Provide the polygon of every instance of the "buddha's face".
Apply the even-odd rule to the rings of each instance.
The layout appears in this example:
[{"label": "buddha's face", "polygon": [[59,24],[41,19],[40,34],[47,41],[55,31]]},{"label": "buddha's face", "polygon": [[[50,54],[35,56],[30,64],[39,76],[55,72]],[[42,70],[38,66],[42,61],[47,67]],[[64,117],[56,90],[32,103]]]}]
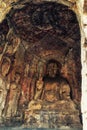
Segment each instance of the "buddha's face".
[{"label": "buddha's face", "polygon": [[55,77],[57,73],[57,65],[54,63],[50,63],[48,67],[48,75],[51,77]]},{"label": "buddha's face", "polygon": [[58,84],[56,83],[48,84],[50,83],[46,84],[44,95],[44,97],[45,101],[52,102],[54,102],[58,100],[57,94],[58,90],[57,91],[58,87]]}]

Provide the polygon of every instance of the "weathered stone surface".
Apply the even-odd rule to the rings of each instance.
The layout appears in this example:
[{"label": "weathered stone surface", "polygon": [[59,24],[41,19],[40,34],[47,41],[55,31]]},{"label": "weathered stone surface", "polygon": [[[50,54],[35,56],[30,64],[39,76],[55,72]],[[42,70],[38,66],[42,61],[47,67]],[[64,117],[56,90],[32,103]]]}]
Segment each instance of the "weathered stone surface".
[{"label": "weathered stone surface", "polygon": [[[8,14],[10,10],[13,6],[14,5],[16,5],[14,4],[20,0],[6,0],[4,1],[0,0],[0,14],[1,14],[0,18],[0,22],[4,21],[2,20],[5,19],[6,14]],[[44,1],[49,1],[61,3],[69,6],[73,6],[73,3],[76,4],[74,3],[78,1],[75,0],[46,0]],[[41,2],[43,2],[43,0],[31,0],[36,3]],[[26,2],[30,2],[28,1],[26,0]],[[24,3],[22,2],[21,2],[22,4]],[[17,6],[16,8],[18,8]],[[25,1],[24,2],[25,4]],[[21,6],[22,6],[22,5],[21,4]],[[19,6],[19,8],[20,8],[20,7]]]},{"label": "weathered stone surface", "polygon": [[[19,120],[24,121],[23,112],[27,113],[28,111],[25,112],[26,109],[31,100],[43,99],[45,100],[35,102],[29,106],[32,115],[30,120],[30,117],[26,117],[30,122],[30,127],[33,121],[34,126],[38,127],[38,123],[41,128],[46,124],[46,128],[56,128],[63,125],[62,123],[65,121],[65,125],[71,124],[71,126],[78,125],[80,124],[78,116],[78,111],[80,111],[79,107],[81,95],[81,73],[80,50],[80,31],[79,27],[78,22],[74,13],[68,7],[72,8],[76,7],[77,1],[65,0],[60,0],[56,3],[52,1],[45,4],[45,2],[41,3],[43,1],[34,1],[34,3],[27,1],[21,1],[16,5],[11,3],[17,1],[2,1],[1,10],[1,22],[5,17],[5,16],[10,10],[13,6],[13,8],[6,18],[7,24],[4,28],[0,30],[0,40],[2,44],[0,47],[1,57],[0,59],[2,60],[4,55],[6,55],[10,58],[11,62],[11,68],[8,74],[5,78],[9,81],[10,85],[17,80],[15,78],[15,72],[20,73],[21,77],[20,78],[20,82],[14,85],[12,85],[17,87],[16,88],[12,87],[10,93],[7,93],[7,100],[9,96],[15,95],[13,99],[12,103],[15,103],[15,111],[16,115],[12,115],[12,111],[14,111],[13,104],[9,105],[9,100],[6,101],[7,108],[5,109],[8,110],[10,114],[10,120],[6,121],[12,123],[12,120],[18,121]],[[66,79],[69,81],[70,87],[69,86],[62,88],[61,93],[59,90],[60,86],[58,83],[59,81],[57,77],[59,73],[59,70],[61,70],[60,75],[61,79]],[[55,103],[59,100],[64,100],[72,98],[71,104],[67,104],[69,103],[65,101],[63,105],[62,102]],[[45,124],[41,116],[43,109],[51,111],[49,115],[48,111],[44,114],[43,118],[45,118]],[[76,114],[72,111],[74,102],[76,103],[78,109]],[[43,96],[46,90],[48,92],[51,87],[55,89],[48,95]],[[47,79],[45,86],[45,91],[41,93],[44,88],[44,83],[48,74],[53,77]],[[49,63],[51,59],[55,62],[49,67]],[[43,84],[37,88],[37,82],[39,81]],[[21,86],[20,92],[16,91],[18,86]],[[33,109],[37,109],[41,112],[32,112]],[[54,110],[58,110],[58,115],[54,114]],[[60,63],[61,67],[57,68],[57,63]],[[55,71],[58,70],[57,74],[55,79]],[[63,3],[69,7],[63,5],[57,4]],[[57,118],[61,121],[56,123]],[[41,91],[36,91],[41,87]],[[54,78],[53,80],[57,82],[53,83],[52,78]],[[5,41],[8,45],[6,47]],[[29,68],[26,67],[28,63]],[[18,93],[20,96],[17,97]],[[1,28],[3,25],[1,23]],[[25,72],[27,74],[25,77]],[[41,75],[41,80],[39,79]],[[47,103],[50,101],[52,103]],[[36,124],[37,118],[38,120]],[[38,4],[35,3],[38,2]],[[56,60],[56,65],[55,63]],[[49,124],[50,121],[50,126]]]},{"label": "weathered stone surface", "polygon": [[47,67],[48,73],[48,75],[44,77],[43,83],[44,87],[43,90],[41,86],[41,89],[42,97],[38,98],[34,98],[34,100],[31,100],[28,106],[28,108],[29,109],[25,110],[25,126],[30,127],[28,128],[32,127],[37,128],[35,127],[42,128],[58,128],[63,125],[72,126],[73,125],[81,126],[81,124],[79,116],[80,115],[79,111],[76,107],[75,103],[70,99],[70,87],[67,81],[61,77],[60,78],[59,72],[57,76],[57,72],[60,71],[60,65],[59,67],[59,71],[57,68],[57,63],[52,60],[52,61],[49,62]]},{"label": "weathered stone surface", "polygon": [[30,128],[34,127],[32,128],[38,128],[36,127],[41,128],[60,128],[61,126],[78,127],[78,126],[81,127],[81,125],[79,121],[79,116],[77,111],[73,113],[71,112],[72,113],[66,112],[62,112],[61,110],[61,112],[46,110],[42,111],[38,111],[40,112],[36,111],[33,111],[32,116],[30,112],[26,114],[29,114],[29,116],[27,116],[26,120],[27,118],[27,120],[25,124],[26,127]]}]

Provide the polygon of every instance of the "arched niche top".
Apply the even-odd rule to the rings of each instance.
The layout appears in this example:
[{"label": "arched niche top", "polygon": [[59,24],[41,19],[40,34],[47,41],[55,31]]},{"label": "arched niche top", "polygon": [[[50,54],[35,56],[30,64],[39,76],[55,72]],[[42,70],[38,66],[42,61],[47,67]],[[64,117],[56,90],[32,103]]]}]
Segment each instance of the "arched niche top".
[{"label": "arched niche top", "polygon": [[[68,6],[55,2],[50,1],[50,2],[47,1],[43,2],[43,1],[39,3],[31,2],[26,2],[23,4],[25,5],[20,8],[13,8],[7,16],[8,19],[10,24],[9,25],[14,28],[15,33],[24,40],[30,43],[36,43],[40,40],[44,38],[42,37],[45,36],[48,31],[51,33],[55,33],[59,36],[66,37],[70,38],[76,41],[78,41],[80,38],[80,32],[79,25],[77,20],[76,15]],[[21,6],[21,2],[17,4]]]}]

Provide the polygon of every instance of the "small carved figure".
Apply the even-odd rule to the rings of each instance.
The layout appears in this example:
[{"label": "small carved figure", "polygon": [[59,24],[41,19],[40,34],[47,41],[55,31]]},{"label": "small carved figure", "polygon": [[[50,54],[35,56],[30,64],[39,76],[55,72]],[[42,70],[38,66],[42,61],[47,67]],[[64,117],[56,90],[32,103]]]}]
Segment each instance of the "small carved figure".
[{"label": "small carved figure", "polygon": [[24,76],[27,77],[28,76],[30,67],[29,64],[27,64],[25,65]]},{"label": "small carved figure", "polygon": [[18,37],[13,33],[13,29],[10,29],[7,35],[8,45],[6,49],[6,54],[13,55],[17,50],[21,42],[19,37]]},{"label": "small carved figure", "polygon": [[18,106],[18,102],[20,95],[21,91],[21,87],[19,83],[20,83],[20,74],[18,73],[15,74],[15,79],[10,85],[10,90],[8,96],[8,101],[6,105],[5,114],[6,118],[14,117],[16,115]]},{"label": "small carved figure", "polygon": [[6,41],[5,45],[0,47],[0,63],[2,61],[3,57],[4,54],[7,48],[7,43]]},{"label": "small carved figure", "polygon": [[43,88],[44,82],[43,83],[43,78],[41,76],[38,81],[36,83],[36,92],[34,98],[35,100],[40,99],[41,99],[41,96]]},{"label": "small carved figure", "polygon": [[24,72],[24,76],[22,80],[21,85],[22,91],[20,99],[20,106],[23,107],[26,105],[27,105],[28,101],[29,103],[30,97],[30,88],[31,78],[28,77],[30,66],[29,68],[29,64],[26,64],[25,67]]},{"label": "small carved figure", "polygon": [[68,83],[66,82],[62,82],[60,86],[60,94],[61,100],[67,100],[71,99],[70,94],[70,87]]},{"label": "small carved figure", "polygon": [[38,62],[37,69],[38,73],[38,77],[40,77],[44,75],[44,62],[46,62],[41,60]]},{"label": "small carved figure", "polygon": [[30,96],[30,100],[33,100],[34,98],[35,92],[36,80],[36,76],[33,76],[31,80],[30,89],[31,95]]},{"label": "small carved figure", "polygon": [[8,74],[10,67],[11,62],[9,58],[7,57],[3,58],[3,60],[1,66],[0,80],[0,122],[2,122],[2,113],[4,109],[6,100],[7,94],[9,87],[10,84],[6,78],[7,73]]}]

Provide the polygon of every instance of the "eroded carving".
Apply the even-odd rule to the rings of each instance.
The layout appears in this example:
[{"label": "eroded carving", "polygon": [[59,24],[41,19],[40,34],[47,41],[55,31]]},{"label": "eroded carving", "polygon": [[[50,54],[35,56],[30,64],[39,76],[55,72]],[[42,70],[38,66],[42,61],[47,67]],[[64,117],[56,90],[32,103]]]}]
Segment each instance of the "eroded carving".
[{"label": "eroded carving", "polygon": [[6,76],[8,74],[11,64],[11,62],[9,58],[8,57],[4,57],[6,58],[3,58],[3,60],[1,64],[1,68],[0,81],[0,124],[3,120],[3,111],[5,107],[6,99],[8,91],[10,84],[7,79]]},{"label": "eroded carving", "polygon": [[19,83],[20,81],[20,74],[19,73],[15,73],[15,75],[14,79],[15,79],[11,84],[10,82],[10,86],[7,99],[6,105],[4,113],[6,115],[4,115],[6,119],[9,119],[16,116],[17,114],[18,102],[20,95],[21,91],[21,87]]},{"label": "eroded carving", "polygon": [[[0,86],[6,86],[9,90],[5,89],[6,94],[3,100],[3,93],[1,88],[0,93],[2,96],[0,97],[1,105],[0,111],[1,113],[1,123],[3,117],[5,125],[15,125],[15,123],[24,122],[24,125],[28,127],[50,128],[57,128],[63,125],[68,126],[66,125],[72,126],[80,124],[79,119],[80,101],[81,93],[81,76],[80,72],[81,68],[80,57],[80,45],[79,43],[80,39],[79,26],[75,15],[68,7],[58,4],[54,2],[46,2],[36,4],[36,3],[29,2],[27,3],[18,9],[19,5],[16,5],[17,8],[12,8],[11,12],[7,15],[6,19],[8,23],[0,24],[0,44],[1,42],[0,51],[0,63],[1,67],[4,59],[4,56],[8,56],[11,66],[10,68],[3,67],[3,71],[7,70],[6,71],[7,75],[2,75],[5,73],[0,72],[1,75],[0,80]],[[9,68],[9,72],[7,72],[8,68]],[[15,107],[12,106],[15,104]]]},{"label": "eroded carving", "polygon": [[[43,81],[39,79],[39,81],[37,81],[36,86],[36,93],[34,99],[29,102],[28,108],[25,112],[25,116],[26,124],[30,126],[28,127],[31,127],[31,122],[34,128],[35,127],[38,125],[41,127],[43,127],[44,121],[41,125],[41,118],[43,118],[41,114],[42,113],[45,111],[46,112],[45,115],[47,117],[46,120],[47,120],[46,125],[48,125],[50,127],[48,122],[50,121],[50,122],[52,126],[52,123],[49,117],[50,115],[51,117],[52,112],[56,111],[58,113],[62,116],[64,117],[60,119],[60,122],[63,122],[64,118],[66,123],[67,122],[66,116],[66,112],[67,114],[71,120],[71,124],[74,123],[80,123],[79,116],[79,112],[76,108],[76,107],[75,103],[71,100],[70,91],[71,91],[70,86],[67,80],[63,78],[60,74],[60,68],[59,70],[60,64],[57,65],[57,62],[53,60],[51,60],[48,64],[47,69],[47,73],[46,77],[43,78]],[[74,117],[74,113],[77,113],[77,118],[75,117]],[[53,123],[55,123],[55,127],[53,126],[52,128],[58,127],[57,126],[56,122]],[[33,122],[32,118],[36,119],[35,120],[35,122]],[[76,122],[72,117],[72,115],[75,119],[76,118]],[[41,83],[39,84],[37,84],[37,83]],[[50,112],[50,114],[47,113]],[[54,119],[55,121],[55,116]],[[41,95],[42,93],[42,97]]]}]

